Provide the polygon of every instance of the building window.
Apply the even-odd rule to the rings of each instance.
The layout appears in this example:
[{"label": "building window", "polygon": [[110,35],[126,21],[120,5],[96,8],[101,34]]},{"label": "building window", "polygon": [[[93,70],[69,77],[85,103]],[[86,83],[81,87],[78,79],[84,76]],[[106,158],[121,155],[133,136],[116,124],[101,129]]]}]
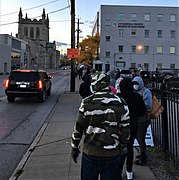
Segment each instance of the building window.
[{"label": "building window", "polygon": [[170,17],[170,22],[175,22],[176,20],[176,15],[175,14],[171,14]]},{"label": "building window", "polygon": [[119,37],[123,37],[124,35],[124,29],[119,29]]},{"label": "building window", "polygon": [[119,45],[119,52],[123,52],[123,45]]},{"label": "building window", "polygon": [[131,52],[134,53],[136,52],[136,47],[137,46],[133,45],[131,47]]},{"label": "building window", "polygon": [[149,46],[144,46],[144,53],[147,54],[149,53]]},{"label": "building window", "polygon": [[106,41],[110,41],[110,36],[106,36]]},{"label": "building window", "polygon": [[158,14],[157,16],[157,20],[158,22],[162,22],[163,20],[163,14]]},{"label": "building window", "polygon": [[36,29],[36,38],[40,38],[40,30],[38,26]]},{"label": "building window", "polygon": [[162,30],[158,30],[157,33],[158,33],[157,36],[158,38],[162,38],[162,35],[163,31]]},{"label": "building window", "polygon": [[30,38],[32,38],[33,40],[34,36],[34,28],[32,26],[30,29]]},{"label": "building window", "polygon": [[144,32],[144,36],[145,38],[149,38],[149,30],[145,30]]},{"label": "building window", "polygon": [[150,14],[146,13],[145,15],[144,13],[144,21],[150,21]]},{"label": "building window", "polygon": [[135,29],[131,29],[131,36],[136,36],[137,32],[137,30]]},{"label": "building window", "polygon": [[171,46],[170,49],[170,54],[175,54],[176,52],[176,47],[175,46]]},{"label": "building window", "polygon": [[24,36],[28,37],[28,28],[26,27],[24,27]]},{"label": "building window", "polygon": [[162,68],[162,63],[157,63],[157,66],[156,67],[160,69]]},{"label": "building window", "polygon": [[106,72],[110,71],[110,64],[105,64],[105,72],[108,73]]},{"label": "building window", "polygon": [[170,32],[170,36],[171,38],[175,38],[176,36],[176,31],[175,30],[171,30]]},{"label": "building window", "polygon": [[136,13],[132,13],[131,16],[131,21],[137,21],[137,14]]},{"label": "building window", "polygon": [[105,51],[105,55],[108,59],[110,56],[110,52],[108,50],[106,53]]},{"label": "building window", "polygon": [[131,63],[131,68],[136,68],[136,63]]},{"label": "building window", "polygon": [[144,63],[144,69],[149,69],[149,63]]},{"label": "building window", "polygon": [[105,26],[111,26],[111,20],[106,20],[105,22]]},{"label": "building window", "polygon": [[170,69],[175,69],[175,64],[170,64]]},{"label": "building window", "polygon": [[157,54],[162,54],[163,52],[163,47],[161,46],[157,46]]},{"label": "building window", "polygon": [[118,20],[120,21],[124,21],[124,14],[123,13],[119,13],[118,16]]}]

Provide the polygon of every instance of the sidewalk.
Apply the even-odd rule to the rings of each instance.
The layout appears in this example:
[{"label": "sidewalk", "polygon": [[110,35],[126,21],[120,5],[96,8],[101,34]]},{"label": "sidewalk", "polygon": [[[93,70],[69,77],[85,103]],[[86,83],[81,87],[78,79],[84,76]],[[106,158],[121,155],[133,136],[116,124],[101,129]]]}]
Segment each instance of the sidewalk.
[{"label": "sidewalk", "polygon": [[[50,115],[44,124],[30,147],[17,167],[10,179],[11,180],[80,180],[80,168],[81,156],[80,156],[77,164],[74,163],[71,158],[71,144],[70,146],[71,138],[71,134],[78,110],[79,105],[81,101],[81,98],[78,93],[79,82],[76,78],[76,92],[69,92],[69,86],[66,90],[59,98],[59,100],[54,110]],[[148,166],[134,166],[134,179],[137,180],[156,180],[156,179],[151,171]],[[135,156],[137,153],[136,148],[135,150]]]}]

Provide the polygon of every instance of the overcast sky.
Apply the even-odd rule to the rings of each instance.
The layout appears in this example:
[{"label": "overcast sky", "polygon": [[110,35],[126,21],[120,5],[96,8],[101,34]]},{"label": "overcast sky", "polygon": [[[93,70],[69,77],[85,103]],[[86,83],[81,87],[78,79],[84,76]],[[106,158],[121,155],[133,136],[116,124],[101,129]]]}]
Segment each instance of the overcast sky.
[{"label": "overcast sky", "polygon": [[[28,18],[37,19],[41,18],[43,8],[45,8],[45,12],[48,13],[49,18],[50,22],[50,41],[54,41],[70,44],[71,40],[70,30],[71,26],[70,7],[70,0],[0,0],[0,34],[11,34],[11,32],[14,37],[18,30],[18,25],[17,25],[19,9],[22,8],[23,16],[24,18],[27,12]],[[92,23],[96,16],[97,11],[100,9],[100,5],[112,4],[119,5],[128,5],[151,6],[179,6],[178,0],[147,0],[149,1],[141,0],[127,0],[129,1],[123,0],[75,0],[76,8],[76,22],[78,17],[83,24],[80,24],[80,28],[82,32],[80,34],[84,39],[87,35],[91,35],[91,31]]]}]

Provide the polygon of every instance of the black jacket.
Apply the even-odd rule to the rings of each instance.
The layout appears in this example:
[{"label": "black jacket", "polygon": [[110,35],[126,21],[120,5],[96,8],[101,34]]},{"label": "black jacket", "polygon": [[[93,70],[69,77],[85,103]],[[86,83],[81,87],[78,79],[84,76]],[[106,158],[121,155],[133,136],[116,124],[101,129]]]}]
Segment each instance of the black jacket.
[{"label": "black jacket", "polygon": [[81,83],[79,89],[79,93],[83,99],[91,95],[92,93],[90,89],[91,82],[90,81],[90,74],[89,74],[85,76],[84,80],[85,81]]},{"label": "black jacket", "polygon": [[137,122],[139,117],[146,115],[146,109],[145,104],[142,97],[139,93],[133,91],[132,84],[132,83],[127,80],[122,80],[120,84],[120,89],[121,93],[118,95],[120,96],[125,100],[128,105],[129,109],[130,118],[131,122],[131,125]]}]

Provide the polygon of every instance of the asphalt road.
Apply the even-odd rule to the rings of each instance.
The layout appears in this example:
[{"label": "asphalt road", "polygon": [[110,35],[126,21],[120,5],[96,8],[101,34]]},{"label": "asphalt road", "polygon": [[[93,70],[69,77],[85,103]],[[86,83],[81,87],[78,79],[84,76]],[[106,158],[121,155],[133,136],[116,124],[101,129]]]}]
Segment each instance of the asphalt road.
[{"label": "asphalt road", "polygon": [[4,88],[2,86],[4,80],[8,76],[0,76],[0,119],[0,180],[8,180],[21,159],[32,142],[45,121],[48,117],[49,114],[53,109],[58,101],[60,95],[66,88],[69,84],[70,76],[69,78],[70,72],[69,68],[66,70],[61,70],[52,72],[53,77],[52,82],[52,93],[50,97],[48,97],[44,103],[39,103],[36,98],[18,98],[12,103],[8,103],[5,96],[4,92]]}]

